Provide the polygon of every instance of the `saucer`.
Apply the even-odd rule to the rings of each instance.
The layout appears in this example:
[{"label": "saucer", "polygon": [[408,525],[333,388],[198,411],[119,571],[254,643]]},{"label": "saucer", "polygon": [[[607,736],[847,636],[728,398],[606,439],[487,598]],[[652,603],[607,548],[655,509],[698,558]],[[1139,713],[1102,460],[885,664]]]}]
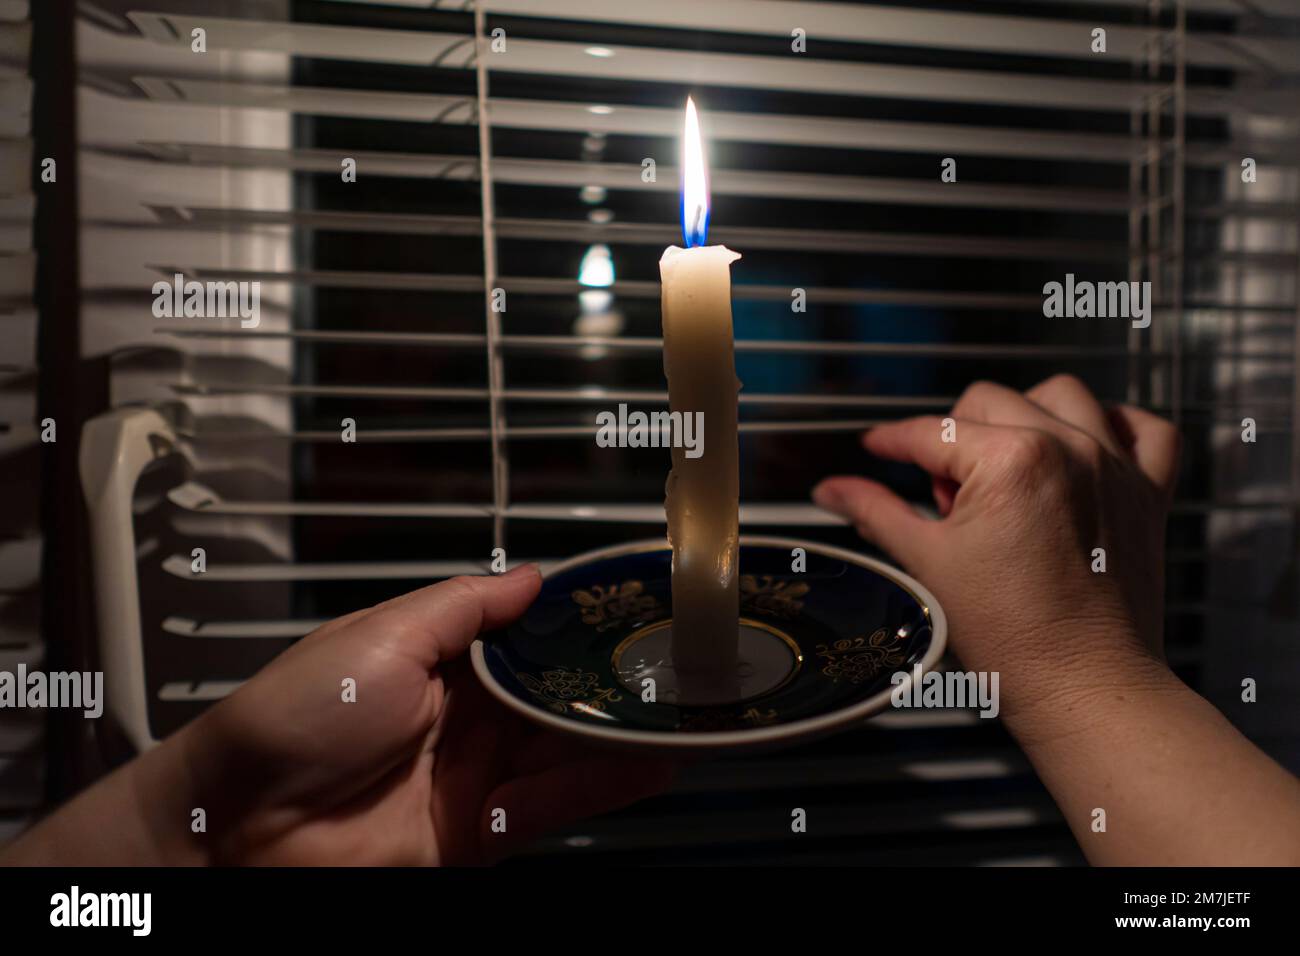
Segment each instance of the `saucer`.
[{"label": "saucer", "polygon": [[[489,692],[509,708],[542,725],[599,742],[631,748],[707,751],[789,744],[855,726],[888,707],[897,672],[909,689],[915,664],[928,671],[943,654],[947,621],[933,596],[915,580],[884,563],[847,550],[795,539],[743,536],[740,541],[740,667],[726,692],[679,685],[663,662],[669,649],[672,623],[671,550],[666,540],[639,541],[585,553],[553,567],[545,577],[539,596],[518,621],[475,642],[470,650],[474,669]],[[794,571],[796,549],[803,549],[802,570]]]}]

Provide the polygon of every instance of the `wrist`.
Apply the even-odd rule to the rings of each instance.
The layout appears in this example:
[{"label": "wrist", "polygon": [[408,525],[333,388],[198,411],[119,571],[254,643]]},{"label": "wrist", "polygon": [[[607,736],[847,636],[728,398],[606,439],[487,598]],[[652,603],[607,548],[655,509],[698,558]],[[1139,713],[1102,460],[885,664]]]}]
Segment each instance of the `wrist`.
[{"label": "wrist", "polygon": [[258,781],[237,741],[238,735],[231,732],[218,706],[210,709],[180,729],[138,760],[134,768],[142,807],[146,799],[153,801],[151,828],[161,855],[173,865],[211,865],[228,857],[231,843],[237,843],[242,820],[256,799]]},{"label": "wrist", "polygon": [[126,767],[134,804],[139,808],[142,829],[147,833],[161,865],[209,865],[213,859],[212,849],[214,804],[195,735],[190,724],[173,735]]},{"label": "wrist", "polygon": [[1009,731],[1026,751],[1075,735],[1098,730],[1110,720],[1116,705],[1143,695],[1166,693],[1183,686],[1165,663],[1147,650],[1131,625],[1072,627],[1068,623],[1037,640],[1025,641],[1010,661],[1005,653],[998,654],[1000,666],[987,667],[976,664],[976,669],[999,671],[1000,716]]},{"label": "wrist", "polygon": [[214,801],[200,736],[190,731],[191,724],[103,778],[21,836],[5,852],[5,863],[18,865],[147,866],[193,866],[209,864],[217,857],[212,829]]}]

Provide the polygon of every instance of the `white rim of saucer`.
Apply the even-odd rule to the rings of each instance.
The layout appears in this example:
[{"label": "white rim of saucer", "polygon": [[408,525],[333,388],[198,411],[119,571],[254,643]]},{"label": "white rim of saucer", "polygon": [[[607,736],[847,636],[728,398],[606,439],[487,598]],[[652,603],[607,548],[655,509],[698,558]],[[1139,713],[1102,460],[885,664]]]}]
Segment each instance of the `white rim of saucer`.
[{"label": "white rim of saucer", "polygon": [[[471,663],[481,683],[499,701],[532,721],[570,734],[613,743],[631,743],[669,749],[692,750],[776,743],[824,733],[865,719],[884,709],[897,685],[893,685],[847,707],[780,725],[729,731],[689,732],[677,730],[659,731],[602,727],[560,717],[522,700],[503,688],[487,667],[483,639],[476,639],[471,646]],[[846,549],[792,538],[742,535],[738,542],[743,546],[799,547],[870,569],[904,588],[919,599],[930,621],[932,634],[930,644],[919,663],[924,674],[941,658],[946,646],[947,618],[932,594],[916,580],[889,564]],[[573,567],[636,552],[667,547],[667,539],[645,539],[586,552],[551,567],[545,577],[550,578]],[[915,664],[905,672],[903,687],[908,692],[913,681]]]}]

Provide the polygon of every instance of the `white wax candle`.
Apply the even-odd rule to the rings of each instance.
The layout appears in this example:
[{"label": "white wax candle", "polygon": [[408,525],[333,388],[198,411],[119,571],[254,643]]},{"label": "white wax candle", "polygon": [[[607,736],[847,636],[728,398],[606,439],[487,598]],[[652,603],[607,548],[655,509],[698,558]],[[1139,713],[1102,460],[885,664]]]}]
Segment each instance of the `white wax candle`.
[{"label": "white wax candle", "polygon": [[680,676],[710,675],[720,681],[735,679],[737,660],[739,602],[738,591],[738,491],[737,396],[740,385],[735,373],[730,288],[730,264],[741,257],[724,246],[684,248],[668,247],[661,260],[664,367],[668,382],[671,411],[686,415],[703,412],[703,455],[692,460],[680,446],[672,449],[672,469],[665,489],[668,532],[673,551],[672,580],[672,661]]}]

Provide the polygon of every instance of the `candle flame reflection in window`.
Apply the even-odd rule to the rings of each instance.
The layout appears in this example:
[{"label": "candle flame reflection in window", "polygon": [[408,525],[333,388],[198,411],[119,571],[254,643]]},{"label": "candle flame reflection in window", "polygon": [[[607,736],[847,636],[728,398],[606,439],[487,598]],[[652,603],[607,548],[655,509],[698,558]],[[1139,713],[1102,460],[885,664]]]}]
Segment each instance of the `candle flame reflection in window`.
[{"label": "candle flame reflection in window", "polygon": [[[610,288],[616,279],[610,248],[604,244],[597,244],[589,247],[583,257],[579,269],[578,282],[585,287],[579,294],[580,314],[575,322],[573,331],[575,335],[601,337],[618,335],[622,329],[622,315],[613,309],[614,297]],[[579,354],[583,359],[592,360],[603,358],[609,350],[603,344],[589,343],[580,347]]]},{"label": "candle flame reflection in window", "polygon": [[578,281],[581,285],[589,287],[605,287],[612,286],[614,281],[614,268],[609,247],[604,244],[597,244],[589,247],[581,262]]},{"label": "candle flame reflection in window", "polygon": [[706,162],[696,109],[692,99],[687,97],[683,146],[681,207],[683,235],[687,248],[703,246],[707,235],[709,214],[709,197]]}]

